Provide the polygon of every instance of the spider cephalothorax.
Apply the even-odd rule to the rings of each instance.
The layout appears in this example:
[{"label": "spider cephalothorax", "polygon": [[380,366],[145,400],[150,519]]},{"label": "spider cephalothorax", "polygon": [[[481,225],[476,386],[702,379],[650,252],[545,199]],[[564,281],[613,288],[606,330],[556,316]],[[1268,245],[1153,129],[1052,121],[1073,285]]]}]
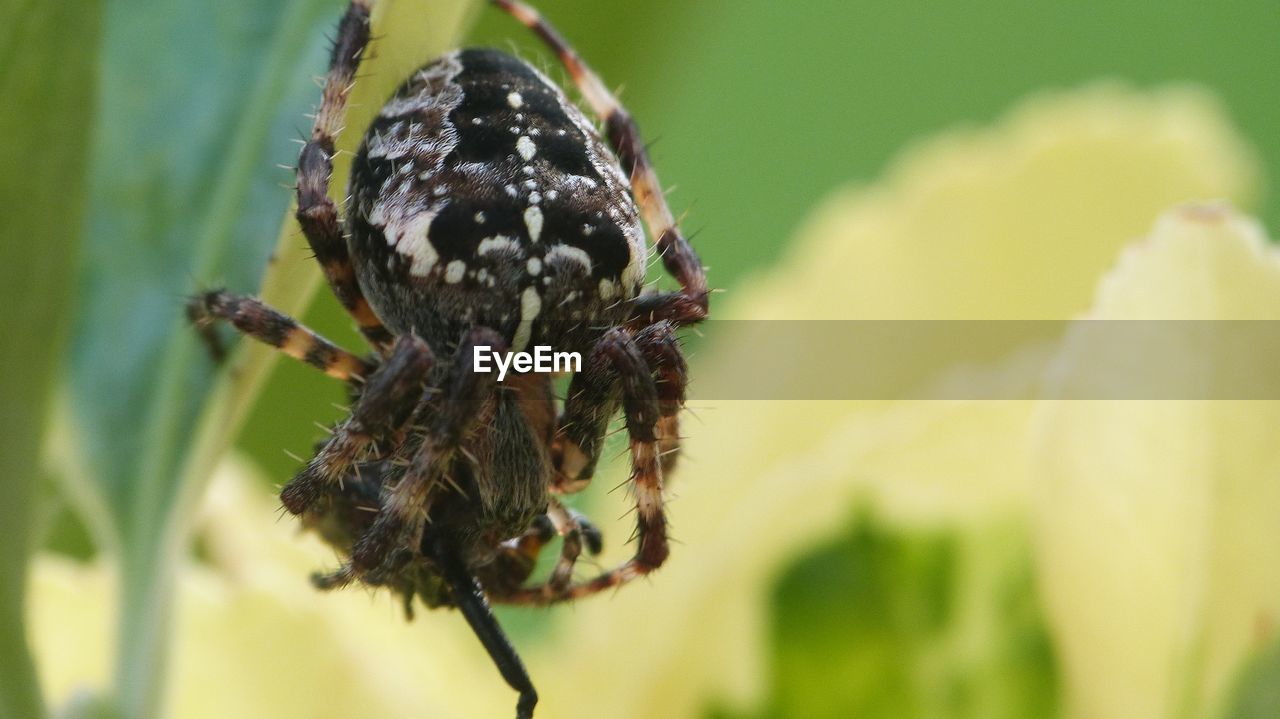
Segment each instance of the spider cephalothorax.
[{"label": "spider cephalothorax", "polygon": [[[204,293],[191,304],[196,320],[227,319],[239,329],[352,384],[352,411],[282,492],[283,504],[349,558],[340,569],[315,579],[325,589],[356,581],[390,587],[406,600],[460,609],[513,687],[519,691],[518,716],[530,716],[537,697],[520,661],[489,611],[487,601],[543,604],[581,597],[646,574],[661,565],[669,552],[662,504],[663,474],[674,466],[686,370],[674,330],[706,318],[708,292],[701,265],[670,214],[634,124],[613,96],[551,27],[519,1],[494,0],[553,48],[606,129],[608,143],[555,84],[522,60],[494,50],[470,49],[447,54],[410,75],[369,126],[353,166],[345,222],[328,193],[334,144],[351,84],[369,39],[369,0],[354,0],[341,23],[313,133],[300,154],[297,218],[337,297],[376,350],[367,360],[340,349],[255,299],[220,291]],[[555,497],[582,489],[593,474],[608,423],[621,408],[628,429],[639,543],[631,561],[591,579],[575,582],[572,569],[583,546],[599,551],[599,533]],[[562,406],[553,398],[551,373],[518,372],[500,381],[474,364],[475,348],[520,351],[537,344],[582,355]],[[643,290],[648,251],[639,218],[644,218],[664,266],[682,285],[675,293]],[[563,539],[559,560],[547,582],[526,586],[537,554],[557,533]]]}]

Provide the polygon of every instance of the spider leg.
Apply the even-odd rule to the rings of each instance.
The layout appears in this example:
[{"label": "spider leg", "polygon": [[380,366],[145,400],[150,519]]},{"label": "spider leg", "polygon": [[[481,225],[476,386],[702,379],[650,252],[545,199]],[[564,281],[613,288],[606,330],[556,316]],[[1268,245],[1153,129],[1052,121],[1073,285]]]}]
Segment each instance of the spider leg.
[{"label": "spider leg", "polygon": [[522,589],[501,597],[502,601],[520,604],[543,604],[579,598],[619,585],[648,574],[660,567],[669,554],[665,514],[663,510],[663,478],[658,430],[663,403],[651,371],[636,340],[624,328],[615,328],[604,335],[585,362],[583,375],[595,375],[594,380],[610,387],[609,394],[597,399],[607,405],[616,406],[616,397],[620,394],[629,437],[632,468],[631,479],[637,507],[637,533],[639,545],[633,558],[614,569],[583,583],[569,585],[558,591],[537,587]]},{"label": "spider leg", "polygon": [[590,520],[576,510],[566,507],[553,498],[547,514],[540,516],[528,530],[519,537],[503,542],[494,561],[484,567],[478,578],[494,601],[503,602],[505,596],[518,592],[531,574],[542,551],[558,533],[564,538],[557,566],[553,571],[552,582],[541,586],[543,593],[553,597],[567,587],[572,577],[572,571],[584,545],[593,556],[602,552],[603,540],[600,531]]},{"label": "spider leg", "polygon": [[[552,603],[570,586],[574,567],[585,543],[592,554],[597,554],[603,545],[599,531],[580,514],[569,509],[553,498],[546,513],[530,531],[540,530],[535,542],[524,543],[529,531],[516,544],[525,552],[523,565],[518,565],[519,571],[508,571],[502,576],[482,577],[482,583],[497,602],[508,602],[529,603],[529,597],[538,596],[540,603]],[[541,550],[556,533],[562,537],[561,553],[549,578],[545,583],[530,587],[521,587],[531,572]]]},{"label": "spider leg", "polygon": [[531,575],[543,550],[557,534],[556,527],[548,516],[542,515],[520,536],[503,542],[497,547],[494,559],[477,570],[477,578],[490,595],[501,595],[517,590]]},{"label": "spider leg", "polygon": [[381,352],[389,351],[393,339],[371,308],[358,285],[336,205],[329,195],[336,135],[342,128],[348,95],[370,38],[369,18],[372,0],[352,0],[339,25],[320,104],[311,135],[300,152],[297,173],[297,220],[334,293],[344,308],[350,313],[369,342]]},{"label": "spider leg", "polygon": [[319,451],[281,492],[281,500],[287,510],[296,515],[304,513],[326,492],[331,490],[375,442],[399,431],[407,422],[422,399],[424,382],[434,361],[430,349],[423,340],[411,334],[399,337],[387,362],[370,375],[348,419],[343,422]]},{"label": "spider leg", "polygon": [[222,360],[226,352],[211,330],[213,321],[222,320],[229,322],[239,331],[280,350],[285,354],[319,369],[330,376],[346,381],[358,380],[373,371],[373,365],[338,347],[293,319],[257,299],[231,293],[224,290],[213,290],[194,297],[187,302],[187,316],[197,326],[208,345],[215,360]]},{"label": "spider leg", "polygon": [[565,507],[580,529],[582,538],[588,552],[592,555],[599,555],[603,550],[603,536],[599,528],[588,518],[580,512],[571,508]]},{"label": "spider leg", "polygon": [[406,532],[419,532],[425,521],[431,492],[449,480],[449,473],[457,457],[459,444],[473,426],[495,390],[496,374],[473,372],[474,346],[489,346],[497,352],[504,352],[507,345],[499,333],[485,327],[475,327],[467,333],[454,356],[454,367],[439,403],[439,412],[424,433],[423,440],[410,465],[396,484],[390,489],[374,523],[355,545],[351,556],[354,566],[363,573],[375,570],[391,557],[393,548],[404,545],[397,541]]},{"label": "spider leg", "polygon": [[581,553],[583,545],[584,532],[578,516],[571,513],[558,501],[553,499],[548,515],[556,525],[558,531],[563,538],[561,555],[546,585],[548,596],[553,597],[562,594],[570,585],[575,564]]},{"label": "spider leg", "polygon": [[636,343],[645,359],[655,373],[660,415],[656,428],[662,472],[665,479],[669,480],[676,466],[680,451],[679,414],[685,403],[687,383],[687,366],[680,348],[672,323],[666,320],[659,320],[636,333]]},{"label": "spider leg", "polygon": [[[573,376],[552,449],[556,470],[552,491],[563,494],[584,490],[592,477],[602,449],[607,428],[620,403],[616,372],[608,361],[585,362],[583,371]],[[664,477],[674,470],[680,449],[679,414],[684,405],[687,382],[687,369],[672,323],[660,320],[635,334],[634,341],[648,365],[655,371],[659,406],[659,418],[656,429]]]},{"label": "spider leg", "polygon": [[481,587],[476,578],[471,575],[455,553],[439,543],[432,547],[431,554],[449,588],[454,605],[460,610],[488,653],[506,682],[519,693],[516,719],[531,719],[538,697],[526,670],[521,660],[492,613]]},{"label": "spider leg", "polygon": [[604,123],[607,135],[631,181],[636,200],[667,271],[681,284],[681,292],[648,296],[636,310],[655,319],[668,319],[681,326],[705,319],[709,302],[709,293],[704,270],[696,252],[680,231],[668,205],[636,124],[624,107],[562,36],[533,8],[518,0],[491,0],[498,6],[534,32],[556,53],[587,102]]},{"label": "spider leg", "polygon": [[617,387],[617,379],[607,359],[593,352],[584,362],[583,369],[571,379],[562,414],[552,442],[552,458],[555,470],[551,488],[553,492],[561,494],[575,493],[585,488],[592,478],[602,450],[610,420],[616,413],[621,402]]},{"label": "spider leg", "polygon": [[562,538],[561,554],[546,584],[548,595],[555,596],[564,591],[571,583],[573,569],[583,547],[583,532],[577,518],[572,514],[557,500],[553,498],[549,506],[547,515]]},{"label": "spider leg", "polygon": [[312,585],[317,589],[323,591],[329,591],[347,586],[356,579],[355,575],[349,564],[344,564],[337,569],[327,572],[316,572],[311,575]]}]

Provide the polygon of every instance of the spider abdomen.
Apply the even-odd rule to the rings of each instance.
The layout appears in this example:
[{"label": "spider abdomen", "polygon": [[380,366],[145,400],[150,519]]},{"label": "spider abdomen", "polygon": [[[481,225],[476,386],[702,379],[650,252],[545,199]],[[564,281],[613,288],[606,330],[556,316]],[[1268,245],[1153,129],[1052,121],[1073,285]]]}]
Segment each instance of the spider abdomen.
[{"label": "spider abdomen", "polygon": [[349,246],[360,285],[380,319],[396,335],[413,330],[435,347],[450,347],[469,326],[484,325],[499,330],[517,351],[533,343],[549,343],[567,349],[590,338],[574,336],[574,328],[616,324],[643,282],[647,250],[627,177],[591,123],[560,89],[522,60],[494,50],[472,49],[449,53],[414,73],[384,107],[367,132],[352,169],[348,210]]}]

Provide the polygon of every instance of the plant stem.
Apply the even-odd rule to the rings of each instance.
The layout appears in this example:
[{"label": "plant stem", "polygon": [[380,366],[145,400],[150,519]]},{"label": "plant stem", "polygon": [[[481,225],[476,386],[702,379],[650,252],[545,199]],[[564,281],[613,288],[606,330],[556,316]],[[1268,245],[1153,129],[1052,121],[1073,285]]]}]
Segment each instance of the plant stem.
[{"label": "plant stem", "polygon": [[[0,668],[0,719],[27,719],[44,716],[44,708],[24,629],[25,608],[24,593],[26,582],[22,581],[30,544],[29,521],[13,515],[32,511],[35,483],[23,477],[7,477],[0,481],[0,524],[14,533],[0,544],[0,563],[9,568],[7,575],[19,581],[0,582]],[[33,469],[34,462],[27,462],[29,471]]]},{"label": "plant stem", "polygon": [[173,600],[178,560],[173,543],[168,546],[161,535],[147,538],[135,537],[124,544],[125,552],[120,561],[121,602],[117,628],[121,639],[117,645],[115,686],[117,709],[120,716],[138,719],[162,716],[163,692],[169,660]]}]

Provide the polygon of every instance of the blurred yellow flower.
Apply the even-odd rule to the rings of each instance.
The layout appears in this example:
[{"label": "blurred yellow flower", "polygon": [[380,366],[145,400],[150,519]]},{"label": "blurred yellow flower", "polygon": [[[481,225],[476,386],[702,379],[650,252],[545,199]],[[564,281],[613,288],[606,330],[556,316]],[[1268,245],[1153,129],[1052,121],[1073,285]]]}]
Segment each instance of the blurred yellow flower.
[{"label": "blurred yellow flower", "polygon": [[[1219,707],[1236,670],[1275,621],[1280,593],[1280,526],[1276,408],[1269,403],[1168,403],[956,400],[696,401],[683,468],[672,484],[673,556],[654,580],[558,611],[549,636],[521,647],[542,698],[540,717],[694,717],[716,704],[747,711],[760,705],[767,687],[770,590],[790,561],[839,532],[859,506],[896,527],[996,538],[1035,560],[1071,717],[1165,717]],[[739,319],[1068,319],[1088,312],[1097,317],[1237,317],[1280,304],[1280,266],[1253,227],[1227,210],[1172,213],[1138,249],[1123,252],[1169,206],[1202,199],[1249,202],[1258,172],[1212,99],[1187,88],[1143,93],[1103,86],[1029,100],[990,130],[951,133],[911,151],[879,183],[829,200],[802,231],[791,257],[722,307],[718,316]],[[225,463],[205,506],[207,562],[184,570],[171,707],[177,717],[508,716],[513,699],[459,616],[427,611],[407,627],[389,598],[356,590],[324,595],[309,590],[305,574],[334,558],[274,516],[274,504],[242,463]],[[76,686],[100,685],[105,672],[106,572],[45,559],[37,564],[33,601],[35,642],[49,695],[64,700]],[[930,666],[906,668],[923,694],[942,688],[938,667],[991,660],[990,632],[1003,618],[983,575],[966,583],[973,600],[959,609]],[[952,374],[997,396],[1035,397],[1070,377],[1072,358],[1090,350],[1074,335],[1055,357],[1019,355]],[[697,392],[758,383],[736,360],[760,339],[722,325],[692,369]],[[625,495],[618,491],[595,501],[592,512],[612,541],[605,564],[629,553]],[[787,371],[813,378],[842,367],[818,347],[798,347]],[[924,700],[924,715],[941,714],[943,703]],[[1054,380],[1041,375],[1050,358]]]},{"label": "blurred yellow flower", "polygon": [[[1046,604],[1066,679],[1069,716],[1104,719],[1218,715],[1244,661],[1276,638],[1280,603],[1280,402],[1223,399],[1147,401],[1045,401],[1038,408],[1033,456],[1037,548]],[[1130,249],[1103,282],[1088,317],[1093,320],[1280,320],[1280,257],[1256,224],[1223,207],[1187,207],[1164,216],[1147,240]],[[1073,333],[1061,355],[1049,396],[1099,370],[1089,359],[1105,351],[1094,332]],[[1194,381],[1213,371],[1201,362],[1206,353],[1189,345],[1154,371],[1186,373]]]}]

